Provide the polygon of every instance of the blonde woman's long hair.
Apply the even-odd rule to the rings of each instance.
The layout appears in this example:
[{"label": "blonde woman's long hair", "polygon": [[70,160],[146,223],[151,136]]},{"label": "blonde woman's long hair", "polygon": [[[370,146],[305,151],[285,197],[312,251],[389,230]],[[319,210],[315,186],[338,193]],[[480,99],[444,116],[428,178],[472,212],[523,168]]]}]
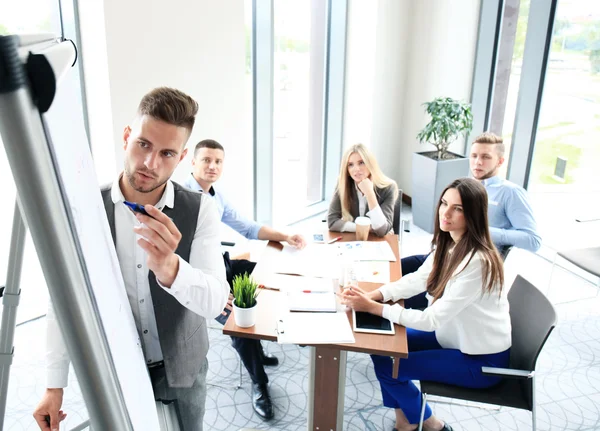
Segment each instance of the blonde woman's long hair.
[{"label": "blonde woman's long hair", "polygon": [[350,156],[354,153],[359,154],[370,172],[370,178],[375,188],[383,189],[393,184],[394,189],[393,200],[396,201],[398,194],[398,188],[395,181],[383,174],[374,156],[365,145],[359,143],[351,146],[346,150],[342,157],[337,188],[341,203],[342,213],[342,218],[347,221],[355,220],[351,214],[352,201],[356,199],[355,184],[348,171],[348,163]]}]

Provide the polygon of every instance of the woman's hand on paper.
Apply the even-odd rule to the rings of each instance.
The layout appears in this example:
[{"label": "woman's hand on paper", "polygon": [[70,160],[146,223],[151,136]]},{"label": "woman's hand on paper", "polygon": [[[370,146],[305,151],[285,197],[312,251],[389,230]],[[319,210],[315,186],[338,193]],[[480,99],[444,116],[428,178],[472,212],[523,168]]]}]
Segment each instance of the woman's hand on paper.
[{"label": "woman's hand on paper", "polygon": [[377,296],[375,295],[382,296],[378,291],[366,293],[363,290],[356,286],[352,286],[345,289],[342,293],[338,294],[342,303],[357,311],[369,312],[370,314],[382,315],[383,305],[372,298]]},{"label": "woman's hand on paper", "polygon": [[178,229],[170,218],[152,205],[145,205],[145,209],[149,216],[138,213],[136,213],[136,217],[142,224],[134,227],[134,231],[143,238],[138,239],[138,243],[148,254],[147,260],[148,268],[153,271],[158,281],[164,286],[168,288],[172,285],[177,275],[179,267],[179,259],[175,252],[181,239],[181,234]]}]

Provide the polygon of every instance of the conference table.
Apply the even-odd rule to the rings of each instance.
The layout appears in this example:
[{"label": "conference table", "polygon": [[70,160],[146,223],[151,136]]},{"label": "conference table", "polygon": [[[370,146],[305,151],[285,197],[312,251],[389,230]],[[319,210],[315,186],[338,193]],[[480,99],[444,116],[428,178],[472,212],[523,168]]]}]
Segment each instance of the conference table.
[{"label": "conference table", "polygon": [[[406,332],[404,327],[396,325],[395,335],[384,335],[354,332],[355,344],[320,344],[311,346],[309,355],[308,430],[317,431],[342,430],[343,420],[347,352],[350,351],[394,357],[394,374],[397,375],[399,359],[408,357]],[[271,341],[277,341],[277,318],[282,307],[286,307],[285,294],[277,290],[265,289],[259,295],[256,324],[249,328],[238,327],[235,323],[235,319],[230,316],[223,329],[223,333],[227,335]],[[382,238],[370,234],[369,241],[388,241],[396,257],[396,262],[390,262],[390,279],[395,280],[401,277],[398,235],[389,234]],[[276,242],[269,242],[258,262],[254,273],[264,273],[269,271],[269,263],[275,254],[281,252],[283,245]],[[326,231],[324,235],[326,241],[341,235],[341,241],[356,241],[355,233],[343,233]],[[378,283],[359,282],[359,286],[366,291],[372,291],[382,285]],[[347,309],[346,314],[352,328],[352,312]]]}]

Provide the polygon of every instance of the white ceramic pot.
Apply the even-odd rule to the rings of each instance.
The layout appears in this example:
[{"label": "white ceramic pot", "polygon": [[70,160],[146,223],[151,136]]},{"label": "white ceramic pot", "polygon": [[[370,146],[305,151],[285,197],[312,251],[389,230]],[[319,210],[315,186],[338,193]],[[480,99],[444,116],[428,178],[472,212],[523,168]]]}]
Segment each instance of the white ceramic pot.
[{"label": "white ceramic pot", "polygon": [[255,325],[256,321],[256,304],[250,308],[240,308],[236,306],[234,298],[233,302],[234,316],[235,322],[237,326],[243,328],[247,328]]}]

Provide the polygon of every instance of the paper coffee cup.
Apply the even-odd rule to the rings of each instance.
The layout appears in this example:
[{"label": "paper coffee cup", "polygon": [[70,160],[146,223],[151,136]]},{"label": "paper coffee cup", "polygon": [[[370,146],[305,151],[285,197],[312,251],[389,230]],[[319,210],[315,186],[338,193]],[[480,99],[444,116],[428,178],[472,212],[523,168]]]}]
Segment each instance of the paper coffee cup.
[{"label": "paper coffee cup", "polygon": [[366,217],[358,217],[355,219],[356,231],[356,239],[359,241],[366,241],[368,238],[371,222],[370,218]]}]

